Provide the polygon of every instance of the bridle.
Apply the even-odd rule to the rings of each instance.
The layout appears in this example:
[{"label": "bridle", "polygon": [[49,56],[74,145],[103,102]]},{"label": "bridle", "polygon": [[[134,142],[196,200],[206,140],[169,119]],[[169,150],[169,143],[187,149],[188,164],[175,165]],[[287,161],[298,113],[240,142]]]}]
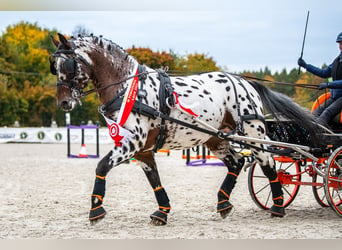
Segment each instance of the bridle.
[{"label": "bridle", "polygon": [[[79,102],[80,104],[80,98],[84,96],[83,89],[87,86],[88,82],[85,83],[82,88],[77,86],[78,80],[76,73],[78,65],[81,62],[88,67],[90,67],[89,63],[85,60],[82,56],[75,53],[76,46],[73,41],[68,41],[72,44],[72,49],[64,49],[58,48],[56,52],[50,56],[50,72],[55,75],[57,75],[57,70],[55,66],[55,58],[61,58],[65,59],[65,60],[62,66],[68,76],[71,76],[69,81],[57,81],[56,86],[64,86],[68,87],[71,91],[71,98]],[[65,55],[71,55],[74,57],[69,57]]]}]

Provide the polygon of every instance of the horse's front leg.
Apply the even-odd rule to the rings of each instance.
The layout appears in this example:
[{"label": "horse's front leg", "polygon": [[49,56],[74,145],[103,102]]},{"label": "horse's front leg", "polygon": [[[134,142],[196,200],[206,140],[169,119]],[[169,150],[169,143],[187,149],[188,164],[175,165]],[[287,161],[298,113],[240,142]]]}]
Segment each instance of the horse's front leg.
[{"label": "horse's front leg", "polygon": [[[115,146],[113,150],[108,153],[105,157],[101,159],[97,166],[96,171],[96,176],[93,191],[91,197],[91,207],[89,215],[89,221],[93,224],[99,221],[105,217],[106,212],[102,205],[105,194],[106,182],[106,177],[108,173],[113,167],[118,165],[123,162],[130,159],[134,155],[135,151],[132,146],[130,151],[128,145],[123,144],[123,146],[119,147]],[[134,145],[131,143],[130,141],[130,145]]]},{"label": "horse's front leg", "polygon": [[228,172],[222,184],[218,193],[217,213],[218,211],[223,219],[225,219],[233,209],[233,205],[229,201],[231,193],[236,183],[237,178],[244,164],[244,158],[233,157],[232,155],[227,155],[223,160],[224,164],[228,167]]},{"label": "horse's front leg", "polygon": [[148,180],[153,189],[157,201],[159,206],[158,210],[151,214],[150,219],[151,217],[151,224],[156,226],[167,225],[167,216],[170,211],[171,207],[169,203],[169,199],[166,192],[161,183],[159,175],[154,157],[152,151],[147,152],[139,153],[133,157],[142,163],[142,168],[147,177]]},{"label": "horse's front leg", "polygon": [[222,160],[225,165],[228,169],[228,172],[219,190],[218,195],[217,211],[221,216],[224,220],[229,214],[233,210],[233,206],[230,201],[230,196],[235,185],[237,179],[240,172],[243,167],[245,160],[239,154],[235,152],[234,148],[231,147],[228,141],[224,141],[220,139],[214,137],[206,142],[206,146],[221,160]]}]

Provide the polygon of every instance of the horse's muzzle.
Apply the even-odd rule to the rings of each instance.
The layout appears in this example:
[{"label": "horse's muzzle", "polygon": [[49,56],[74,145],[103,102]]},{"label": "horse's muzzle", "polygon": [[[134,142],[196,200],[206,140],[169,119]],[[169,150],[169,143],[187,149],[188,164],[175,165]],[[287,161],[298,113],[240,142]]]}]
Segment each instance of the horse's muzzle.
[{"label": "horse's muzzle", "polygon": [[58,103],[58,106],[65,111],[70,111],[74,109],[76,107],[77,103],[75,100],[71,99],[67,100],[64,100]]}]

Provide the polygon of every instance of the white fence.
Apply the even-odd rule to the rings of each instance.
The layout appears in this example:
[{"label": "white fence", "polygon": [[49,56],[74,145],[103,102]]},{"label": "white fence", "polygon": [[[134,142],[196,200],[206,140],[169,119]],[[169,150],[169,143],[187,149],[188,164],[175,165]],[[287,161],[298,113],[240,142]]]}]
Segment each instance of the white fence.
[{"label": "white fence", "polygon": [[[2,127],[0,130],[0,143],[10,143],[8,142],[17,143],[67,143],[67,128],[65,127],[54,128],[46,127],[36,128],[38,127],[32,127],[12,128]],[[85,143],[90,144],[96,144],[96,129],[84,129],[84,137]],[[104,143],[114,143],[110,137],[108,132],[108,128],[104,127],[105,128],[99,128],[99,142],[103,144]],[[70,143],[81,143],[81,138],[82,136],[81,129],[70,129]]]}]

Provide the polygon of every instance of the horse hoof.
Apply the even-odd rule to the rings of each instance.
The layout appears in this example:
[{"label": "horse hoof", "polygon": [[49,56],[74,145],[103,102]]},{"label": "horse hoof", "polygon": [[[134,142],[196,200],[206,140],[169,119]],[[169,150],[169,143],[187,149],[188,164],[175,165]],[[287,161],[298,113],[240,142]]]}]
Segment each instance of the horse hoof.
[{"label": "horse hoof", "polygon": [[218,203],[217,208],[217,212],[219,212],[222,218],[225,219],[231,212],[233,208],[233,205],[227,200],[223,201],[222,201]]},{"label": "horse hoof", "polygon": [[153,226],[163,226],[167,224],[168,223],[164,223],[166,222],[160,220],[156,218],[154,218],[150,220],[152,221],[149,223]]},{"label": "horse hoof", "polygon": [[232,206],[231,208],[225,209],[227,210],[220,211],[221,218],[224,219],[227,217],[228,217],[228,216],[231,212],[233,208]]},{"label": "horse hoof", "polygon": [[284,217],[285,215],[285,211],[284,207],[274,206],[273,206],[268,210],[271,214],[271,217]]},{"label": "horse hoof", "polygon": [[98,207],[94,209],[91,209],[90,211],[89,218],[91,225],[93,225],[97,223],[103,219],[105,217],[106,213],[106,212],[102,206]]},{"label": "horse hoof", "polygon": [[281,218],[285,216],[285,214],[279,214],[272,212],[271,211],[271,216],[272,218],[275,217]]},{"label": "horse hoof", "polygon": [[105,217],[104,216],[93,220],[89,220],[91,225],[93,226],[97,224],[101,221],[103,221],[101,220]]},{"label": "horse hoof", "polygon": [[156,226],[162,226],[167,224],[167,213],[163,211],[159,210],[156,211],[152,214],[150,216],[151,220],[150,224]]}]

